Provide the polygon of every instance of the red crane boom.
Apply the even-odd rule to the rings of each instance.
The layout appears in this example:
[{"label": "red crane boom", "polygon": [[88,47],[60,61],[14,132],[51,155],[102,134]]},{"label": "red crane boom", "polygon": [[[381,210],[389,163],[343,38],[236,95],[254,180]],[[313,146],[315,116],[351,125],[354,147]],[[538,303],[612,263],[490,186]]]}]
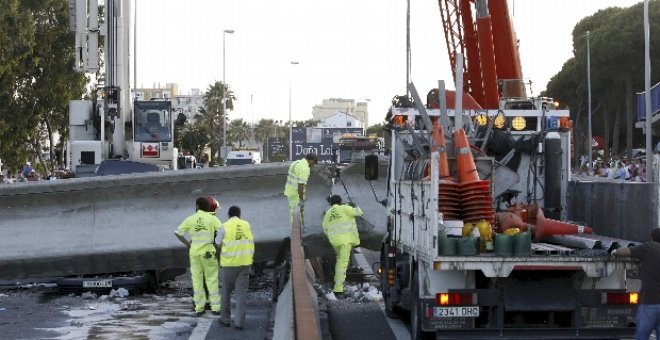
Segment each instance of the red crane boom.
[{"label": "red crane boom", "polygon": [[463,56],[465,68],[463,75],[464,80],[463,91],[473,97],[478,104],[487,109],[495,109],[499,107],[499,97],[525,97],[525,89],[522,80],[522,70],[519,57],[517,40],[508,11],[507,0],[439,0],[439,4],[452,72],[455,78],[456,72],[456,56],[459,52]]}]

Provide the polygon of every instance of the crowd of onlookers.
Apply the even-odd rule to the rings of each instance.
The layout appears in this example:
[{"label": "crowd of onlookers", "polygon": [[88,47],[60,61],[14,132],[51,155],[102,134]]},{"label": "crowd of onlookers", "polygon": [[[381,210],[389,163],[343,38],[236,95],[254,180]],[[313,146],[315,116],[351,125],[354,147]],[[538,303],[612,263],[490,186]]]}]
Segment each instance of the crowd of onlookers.
[{"label": "crowd of onlookers", "polygon": [[66,170],[55,170],[51,171],[48,175],[42,177],[36,170],[32,167],[31,162],[26,162],[21,169],[13,176],[10,174],[7,176],[0,174],[0,184],[8,184],[20,182],[30,182],[44,180],[50,180],[72,178],[76,176],[73,172]]},{"label": "crowd of onlookers", "polygon": [[[646,161],[645,157],[641,157],[630,159],[624,157],[620,159],[613,159],[606,161],[599,158],[593,161],[593,176],[596,176],[611,179],[639,182],[646,182]],[[574,173],[580,175],[589,175],[588,161],[582,160],[580,167],[574,170]]]}]

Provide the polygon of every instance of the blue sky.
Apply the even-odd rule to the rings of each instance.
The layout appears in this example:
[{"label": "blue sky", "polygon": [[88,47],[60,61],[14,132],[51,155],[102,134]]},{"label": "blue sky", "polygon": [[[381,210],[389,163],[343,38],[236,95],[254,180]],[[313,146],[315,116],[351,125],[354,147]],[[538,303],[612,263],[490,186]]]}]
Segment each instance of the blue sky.
[{"label": "blue sky", "polygon": [[[289,112],[289,87],[291,83],[291,111],[293,120],[310,119],[313,106],[329,98],[343,98],[361,101],[369,99],[370,124],[382,121],[394,95],[405,94],[406,68],[405,62],[406,0],[366,1],[362,0],[308,1],[298,0],[278,1],[256,0],[234,1],[200,0],[135,0],[137,8],[137,85],[147,87],[157,84],[178,83],[183,94],[194,88],[206,89],[212,83],[223,78],[222,58],[223,30],[232,29],[236,32],[225,36],[225,78],[238,98],[234,112],[229,113],[232,119],[240,117],[249,122],[264,118],[287,120]],[[509,0],[510,11],[514,16],[514,25],[520,44],[521,61],[525,78],[531,80],[533,94],[538,95],[545,87],[548,81],[572,55],[572,29],[579,20],[607,7],[627,7],[639,2],[626,0]],[[437,86],[437,80],[445,80],[447,89],[454,89],[437,0],[413,0],[411,6],[411,20],[412,80],[421,94]]]}]

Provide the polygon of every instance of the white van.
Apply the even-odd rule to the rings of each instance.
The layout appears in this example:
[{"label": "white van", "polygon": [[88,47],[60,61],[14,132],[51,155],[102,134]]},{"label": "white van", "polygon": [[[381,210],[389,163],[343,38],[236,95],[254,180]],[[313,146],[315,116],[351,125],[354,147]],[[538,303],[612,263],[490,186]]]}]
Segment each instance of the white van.
[{"label": "white van", "polygon": [[261,157],[259,151],[252,151],[246,150],[244,151],[230,151],[227,156],[226,163],[227,166],[233,165],[256,164],[261,163]]}]

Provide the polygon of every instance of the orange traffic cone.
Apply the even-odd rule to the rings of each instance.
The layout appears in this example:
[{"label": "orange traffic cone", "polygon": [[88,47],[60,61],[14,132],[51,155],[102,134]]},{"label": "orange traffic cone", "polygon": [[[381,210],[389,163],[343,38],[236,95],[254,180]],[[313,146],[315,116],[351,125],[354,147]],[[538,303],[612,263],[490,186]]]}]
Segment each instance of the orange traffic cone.
[{"label": "orange traffic cone", "polygon": [[460,184],[478,181],[479,178],[474,160],[468,142],[464,129],[459,129],[454,132],[454,140],[456,152],[456,156],[458,179]]},{"label": "orange traffic cone", "polygon": [[534,238],[535,242],[539,242],[543,236],[586,233],[592,234],[592,228],[568,223],[546,218],[543,214],[542,209],[538,209],[536,217],[536,224],[534,234]]},{"label": "orange traffic cone", "polygon": [[436,121],[434,121],[434,125],[432,133],[432,137],[434,141],[435,146],[434,151],[439,151],[439,160],[438,162],[440,179],[450,179],[450,174],[448,163],[448,159],[446,150],[445,145],[445,140],[443,128],[436,119]]}]

